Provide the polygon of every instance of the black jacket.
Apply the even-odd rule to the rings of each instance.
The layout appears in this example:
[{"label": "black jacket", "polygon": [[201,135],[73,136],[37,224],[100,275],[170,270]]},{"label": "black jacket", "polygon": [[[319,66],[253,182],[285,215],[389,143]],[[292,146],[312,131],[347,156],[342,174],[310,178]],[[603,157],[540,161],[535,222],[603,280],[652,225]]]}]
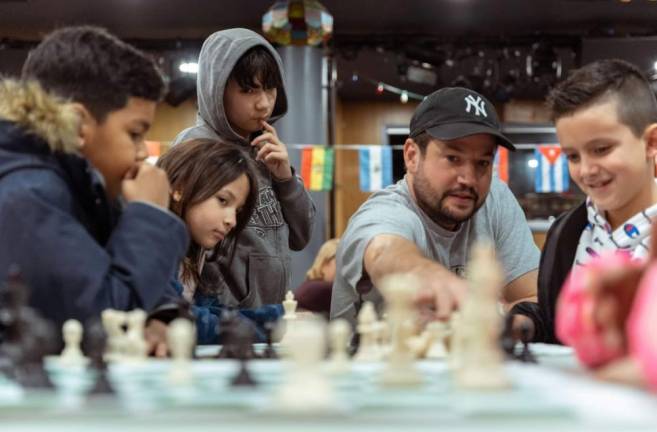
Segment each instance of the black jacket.
[{"label": "black jacket", "polygon": [[535,330],[533,342],[540,342],[557,344],[561,343],[555,336],[555,323],[556,303],[564,282],[572,267],[580,237],[588,222],[587,217],[586,203],[584,202],[575,208],[561,215],[554,221],[547,234],[541,257],[538,276],[538,303],[524,302],[515,305],[510,313],[524,315],[530,318],[534,323]]},{"label": "black jacket", "polygon": [[179,297],[173,285],[180,261],[186,252],[188,237],[184,223],[172,214],[145,203],[131,202],[121,210],[107,201],[103,186],[91,166],[75,152],[76,126],[64,107],[37,87],[7,81],[0,83],[0,211],[0,281],[5,279],[9,265],[18,264],[31,291],[30,305],[42,315],[59,326],[67,319],[74,318],[83,322],[99,315],[106,308],[126,310],[138,308],[151,312],[175,303]]}]

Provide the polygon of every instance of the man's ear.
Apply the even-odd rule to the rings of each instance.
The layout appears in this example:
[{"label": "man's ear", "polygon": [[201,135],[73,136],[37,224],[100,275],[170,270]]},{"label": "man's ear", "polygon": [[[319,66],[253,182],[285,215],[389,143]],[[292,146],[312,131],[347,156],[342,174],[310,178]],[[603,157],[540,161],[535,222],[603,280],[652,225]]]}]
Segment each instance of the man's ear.
[{"label": "man's ear", "polygon": [[79,142],[78,144],[80,149],[84,149],[91,139],[95,131],[98,122],[85,106],[77,102],[73,102],[71,105],[74,110],[79,116],[79,121],[78,136]]},{"label": "man's ear", "polygon": [[646,145],[646,153],[649,158],[654,159],[657,155],[657,123],[654,123],[647,126],[645,130],[643,135]]},{"label": "man's ear", "polygon": [[409,137],[406,140],[404,144],[403,149],[404,160],[407,172],[414,173],[416,170],[421,156],[421,152],[419,146],[413,139]]}]

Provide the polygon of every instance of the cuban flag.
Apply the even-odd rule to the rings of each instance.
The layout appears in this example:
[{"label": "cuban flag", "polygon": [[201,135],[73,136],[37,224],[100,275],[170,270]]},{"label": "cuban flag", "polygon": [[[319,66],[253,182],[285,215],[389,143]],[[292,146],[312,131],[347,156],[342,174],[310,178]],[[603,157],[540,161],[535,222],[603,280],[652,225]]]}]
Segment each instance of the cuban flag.
[{"label": "cuban flag", "polygon": [[569,186],[569,176],[567,160],[564,154],[562,154],[561,149],[558,145],[543,145],[537,147],[535,151],[535,157],[538,163],[535,173],[535,189],[537,193],[558,192],[564,192],[568,190]]},{"label": "cuban flag", "polygon": [[376,191],[384,188],[392,183],[392,149],[388,146],[369,146],[359,150],[359,164],[360,190],[368,192]]}]

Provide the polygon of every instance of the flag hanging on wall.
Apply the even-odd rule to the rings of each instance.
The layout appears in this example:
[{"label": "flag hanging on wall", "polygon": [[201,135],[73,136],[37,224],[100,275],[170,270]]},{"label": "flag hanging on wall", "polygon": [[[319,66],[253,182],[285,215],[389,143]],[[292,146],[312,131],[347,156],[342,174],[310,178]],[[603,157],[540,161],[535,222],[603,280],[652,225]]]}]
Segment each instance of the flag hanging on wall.
[{"label": "flag hanging on wall", "polygon": [[332,148],[320,147],[307,147],[302,150],[301,167],[302,165],[301,175],[306,189],[314,191],[327,191],[332,189],[333,179],[334,151]]},{"label": "flag hanging on wall", "polygon": [[500,179],[504,182],[508,184],[509,179],[508,158],[508,154],[509,150],[505,148],[499,146],[495,155],[494,164],[495,171]]},{"label": "flag hanging on wall", "polygon": [[147,149],[148,154],[147,161],[152,164],[155,165],[158,159],[162,153],[162,144],[158,141],[150,141],[146,140],[145,142]]},{"label": "flag hanging on wall", "polygon": [[360,168],[359,172],[360,182],[360,190],[368,192],[376,191],[384,188],[392,183],[392,148],[389,146],[367,146],[367,148],[363,148],[359,150],[359,162]]},{"label": "flag hanging on wall", "polygon": [[535,189],[537,193],[556,192],[564,192],[568,190],[569,186],[569,176],[567,160],[559,145],[542,145],[535,148],[535,157],[538,163],[535,173]]}]

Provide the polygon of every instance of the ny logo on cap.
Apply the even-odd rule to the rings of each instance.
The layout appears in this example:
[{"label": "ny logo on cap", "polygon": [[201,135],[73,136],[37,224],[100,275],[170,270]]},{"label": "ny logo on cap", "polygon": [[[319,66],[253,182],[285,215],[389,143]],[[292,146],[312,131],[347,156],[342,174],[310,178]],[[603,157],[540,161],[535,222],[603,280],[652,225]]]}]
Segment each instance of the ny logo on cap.
[{"label": "ny logo on cap", "polygon": [[463,99],[467,102],[466,112],[470,113],[473,106],[475,110],[474,114],[478,116],[482,115],[487,118],[487,114],[485,109],[484,102],[479,95],[475,100],[472,94]]}]

